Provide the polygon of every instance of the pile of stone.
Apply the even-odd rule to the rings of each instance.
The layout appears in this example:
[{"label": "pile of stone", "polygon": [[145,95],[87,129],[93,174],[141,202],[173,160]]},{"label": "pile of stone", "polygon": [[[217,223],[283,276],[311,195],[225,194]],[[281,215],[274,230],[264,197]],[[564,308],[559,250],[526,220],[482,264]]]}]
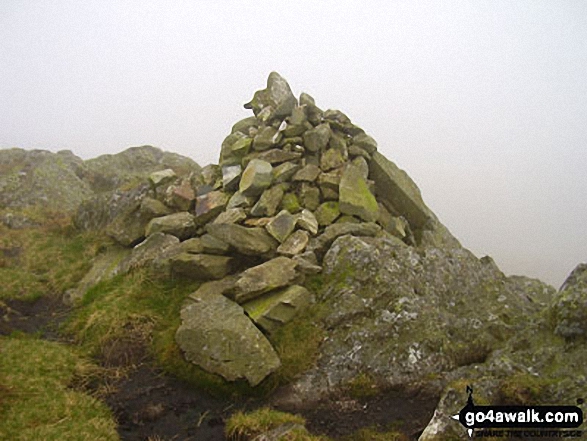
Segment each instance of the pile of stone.
[{"label": "pile of stone", "polygon": [[267,88],[256,92],[246,107],[255,114],[236,123],[222,144],[219,164],[207,166],[187,177],[178,177],[171,169],[150,174],[148,195],[136,202],[135,207],[110,225],[110,234],[124,246],[139,245],[112,271],[119,274],[148,261],[171,275],[208,281],[192,294],[182,311],[182,324],[176,333],[176,340],[188,360],[229,380],[245,378],[254,386],[279,367],[280,361],[267,338],[313,301],[312,294],[303,286],[304,276],[321,272],[321,259],[336,238],[345,235],[385,237],[403,246],[415,245],[433,216],[422,201],[419,190],[407,175],[377,151],[377,143],[340,111],[319,109],[310,95],[302,93],[298,102],[285,80],[275,71],[268,76]]}]

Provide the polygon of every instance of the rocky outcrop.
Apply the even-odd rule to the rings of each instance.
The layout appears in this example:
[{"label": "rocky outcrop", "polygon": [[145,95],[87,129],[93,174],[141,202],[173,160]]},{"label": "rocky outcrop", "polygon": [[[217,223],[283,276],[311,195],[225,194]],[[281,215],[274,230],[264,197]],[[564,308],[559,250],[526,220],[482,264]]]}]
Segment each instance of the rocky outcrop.
[{"label": "rocky outcrop", "polygon": [[577,266],[571,273],[565,281],[557,294],[553,296],[552,303],[552,313],[555,333],[567,339],[582,338],[587,337],[587,264],[584,263]]}]

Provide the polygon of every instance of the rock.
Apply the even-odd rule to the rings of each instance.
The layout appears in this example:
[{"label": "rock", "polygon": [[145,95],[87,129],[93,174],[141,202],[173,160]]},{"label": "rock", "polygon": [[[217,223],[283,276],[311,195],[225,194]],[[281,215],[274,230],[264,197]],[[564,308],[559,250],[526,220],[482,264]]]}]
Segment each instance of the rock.
[{"label": "rock", "polygon": [[339,189],[339,203],[340,212],[349,215],[355,215],[368,222],[374,222],[379,217],[377,201],[369,189],[358,168],[349,165],[342,174]]},{"label": "rock", "polygon": [[207,224],[206,231],[236,249],[239,253],[245,255],[260,256],[271,254],[277,247],[277,242],[262,228],[249,228],[234,224]]},{"label": "rock", "polygon": [[335,223],[325,228],[324,232],[309,244],[309,250],[314,251],[320,254],[324,253],[334,241],[338,237],[347,235],[362,236],[374,236],[381,231],[381,227],[374,223],[368,222],[370,223]]},{"label": "rock", "polygon": [[392,216],[387,210],[383,204],[379,204],[379,215],[377,221],[383,228],[387,232],[398,238],[403,239],[407,236],[407,231],[409,227],[405,219],[397,217]]},{"label": "rock", "polygon": [[324,150],[328,144],[330,137],[332,133],[328,124],[321,124],[313,129],[306,131],[303,136],[305,146],[308,151],[313,152],[318,152]]},{"label": "rock", "polygon": [[301,158],[302,154],[299,152],[291,151],[287,151],[279,149],[273,149],[251,155],[251,159],[257,159],[265,161],[271,164],[279,164],[284,163],[288,161],[294,161]]},{"label": "rock", "polygon": [[167,184],[173,182],[177,177],[175,171],[171,169],[160,170],[149,175],[148,179],[153,188]]},{"label": "rock", "polygon": [[369,174],[369,166],[365,158],[364,158],[360,156],[355,158],[351,161],[351,166],[355,168],[359,171],[360,176],[366,181],[367,181]]},{"label": "rock", "polygon": [[247,217],[243,208],[232,208],[226,210],[219,214],[213,222],[217,224],[225,223],[234,224],[244,221]]},{"label": "rock", "polygon": [[323,194],[335,195],[333,199],[338,199],[339,187],[341,177],[342,169],[339,169],[328,172],[322,172],[318,177],[317,181],[320,188]]},{"label": "rock", "polygon": [[316,235],[318,231],[319,225],[317,220],[315,216],[310,210],[304,209],[297,217],[296,221],[296,225],[305,230],[310,232],[312,235]]},{"label": "rock", "polygon": [[292,233],[277,249],[277,253],[290,257],[302,253],[305,249],[309,241],[309,236],[307,232],[302,230],[298,230]]},{"label": "rock", "polygon": [[248,227],[266,227],[273,219],[273,217],[264,217],[262,218],[250,218],[246,220],[245,219],[244,225]]},{"label": "rock", "polygon": [[233,257],[204,254],[199,254],[181,253],[171,259],[171,270],[174,275],[186,277],[191,279],[202,280],[220,279],[228,275],[232,269]]},{"label": "rock", "polygon": [[260,160],[254,159],[249,162],[243,174],[239,186],[239,192],[244,196],[256,196],[260,194],[271,185],[272,179],[272,166],[268,162]]},{"label": "rock", "polygon": [[148,197],[142,199],[140,206],[140,211],[148,217],[160,217],[165,215],[172,214],[172,210],[161,202],[155,199]]},{"label": "rock", "polygon": [[249,134],[249,129],[253,127],[259,127],[259,122],[256,117],[252,116],[253,117],[248,117],[241,120],[236,123],[232,126],[231,133],[240,132],[244,134]]},{"label": "rock", "polygon": [[152,219],[147,226],[145,235],[148,236],[159,232],[175,236],[181,240],[184,240],[194,235],[196,227],[194,220],[194,216],[186,212],[180,212],[169,215]]},{"label": "rock", "polygon": [[280,360],[271,345],[263,335],[245,315],[241,307],[220,294],[209,294],[196,297],[193,301],[182,308],[181,315],[182,323],[176,334],[176,342],[183,352],[186,359],[209,372],[217,374],[229,381],[245,378],[251,386],[256,386],[266,377],[280,367]]},{"label": "rock", "polygon": [[271,72],[267,81],[267,88],[256,92],[251,102],[245,104],[245,108],[250,109],[257,115],[266,107],[271,109],[267,119],[276,118],[282,118],[290,115],[293,110],[297,105],[297,101],[285,79],[275,72]]},{"label": "rock", "polygon": [[238,188],[238,186],[242,172],[242,166],[238,165],[222,166],[222,177],[223,187],[225,191],[232,191]]},{"label": "rock", "polygon": [[320,168],[324,171],[328,171],[343,166],[347,161],[348,157],[345,157],[344,153],[337,149],[333,148],[328,148],[322,155],[320,159]]},{"label": "rock", "polygon": [[200,254],[204,253],[204,247],[200,238],[199,237],[195,238],[191,238],[184,241],[180,243],[180,248],[181,252],[184,252],[192,254]]},{"label": "rock", "polygon": [[63,297],[64,303],[71,305],[82,300],[88,290],[102,281],[108,280],[116,275],[116,269],[120,262],[128,256],[130,252],[129,250],[116,247],[117,248],[111,248],[100,254],[93,259],[91,268],[77,285],[76,287],[66,291]]},{"label": "rock", "polygon": [[293,256],[293,260],[295,261],[297,265],[296,269],[300,272],[304,274],[317,274],[322,272],[322,267],[318,265],[317,259],[315,253],[311,251],[307,251],[299,255]]},{"label": "rock", "polygon": [[263,151],[268,149],[277,144],[281,138],[281,134],[272,126],[268,126],[261,129],[254,138],[252,145],[254,150],[259,151]]},{"label": "rock", "polygon": [[258,326],[269,334],[273,333],[282,326],[292,320],[297,314],[308,306],[312,301],[312,297],[309,291],[304,287],[297,285],[293,285],[286,288],[271,292],[246,303],[242,305],[248,315]]},{"label": "rock", "polygon": [[256,217],[270,216],[274,216],[280,203],[281,203],[284,193],[283,187],[279,185],[270,188],[264,191],[256,204],[252,208],[250,214]]},{"label": "rock", "polygon": [[354,158],[358,156],[360,156],[364,158],[368,161],[370,161],[372,157],[367,151],[362,148],[355,145],[350,145],[348,149],[349,155],[350,157]]},{"label": "rock", "polygon": [[204,254],[225,255],[229,253],[230,248],[228,244],[213,236],[209,234],[205,234],[199,238]]},{"label": "rock", "polygon": [[219,189],[222,185],[222,174],[221,167],[217,165],[213,164],[209,164],[202,168],[201,170],[194,179],[194,183],[197,190],[197,195],[200,196],[205,194],[211,191]]},{"label": "rock", "polygon": [[190,211],[193,209],[195,198],[196,198],[195,193],[191,186],[190,182],[186,179],[181,182],[181,185],[172,186],[168,187],[167,191],[168,193],[166,201],[169,205],[181,211]]},{"label": "rock", "polygon": [[365,133],[360,133],[353,137],[353,145],[358,148],[362,149],[371,155],[375,153],[377,149],[377,142],[370,136]]},{"label": "rock", "polygon": [[238,191],[232,195],[229,200],[226,207],[229,210],[235,208],[246,208],[252,206],[254,202],[254,198],[245,196]]},{"label": "rock", "polygon": [[277,166],[273,170],[273,183],[280,183],[285,182],[291,179],[291,178],[301,167],[301,165],[290,162],[285,162]]},{"label": "rock", "polygon": [[568,339],[587,337],[587,263],[581,263],[571,273],[565,281],[558,292],[553,296],[551,309],[554,321],[555,333]]},{"label": "rock", "polygon": [[404,216],[413,229],[420,229],[424,228],[433,215],[423,201],[419,189],[406,173],[378,152],[374,152],[370,165],[371,177],[375,182],[376,194],[392,214]]},{"label": "rock", "polygon": [[322,172],[318,166],[312,164],[308,164],[297,172],[292,179],[294,181],[298,181],[313,182],[319,177],[317,176]]},{"label": "rock", "polygon": [[156,233],[151,235],[145,240],[133,248],[130,254],[123,258],[113,271],[114,275],[124,274],[134,269],[146,266],[169,249],[179,244],[179,239],[174,236],[162,233]]},{"label": "rock", "polygon": [[295,193],[290,193],[285,194],[281,201],[281,208],[290,212],[291,213],[296,213],[302,210],[302,208],[299,202],[298,198]]},{"label": "rock", "polygon": [[212,220],[222,212],[228,204],[229,197],[224,191],[212,191],[196,198],[195,222],[197,226],[201,226]]},{"label": "rock", "polygon": [[340,216],[339,203],[336,201],[329,201],[321,204],[316,210],[314,214],[320,226],[327,226],[331,224]]},{"label": "rock", "polygon": [[297,265],[295,261],[286,257],[278,257],[261,264],[250,268],[243,272],[235,284],[234,288],[230,294],[231,298],[238,303],[241,304],[256,298],[267,292],[290,285],[296,281],[299,277],[295,270]]},{"label": "rock", "polygon": [[[102,228],[106,227],[106,233],[120,244],[124,246],[134,246],[143,240],[145,236],[145,229],[149,222],[158,214],[169,212],[158,204],[147,202],[143,205],[144,193],[141,188],[136,191],[131,192],[130,199],[121,203],[119,207],[114,209],[114,213],[118,212],[108,225],[108,219],[113,213],[104,213],[102,219],[95,224],[96,228],[102,224]],[[81,206],[78,215],[81,215]],[[107,201],[102,200],[101,204]],[[92,202],[96,202],[95,198]],[[133,197],[132,193],[136,194]],[[100,207],[99,210],[103,212]]]},{"label": "rock", "polygon": [[299,195],[302,206],[312,211],[316,209],[320,204],[320,190],[316,187],[311,184],[303,182],[299,191]]},{"label": "rock", "polygon": [[295,227],[297,218],[286,210],[283,210],[269,222],[266,227],[267,231],[277,240],[282,244],[293,231]]},{"label": "rock", "polygon": [[225,295],[229,293],[234,287],[234,285],[238,279],[238,276],[234,275],[230,275],[221,279],[209,281],[202,283],[196,291],[188,296],[188,299],[197,300],[205,296],[216,295]]}]

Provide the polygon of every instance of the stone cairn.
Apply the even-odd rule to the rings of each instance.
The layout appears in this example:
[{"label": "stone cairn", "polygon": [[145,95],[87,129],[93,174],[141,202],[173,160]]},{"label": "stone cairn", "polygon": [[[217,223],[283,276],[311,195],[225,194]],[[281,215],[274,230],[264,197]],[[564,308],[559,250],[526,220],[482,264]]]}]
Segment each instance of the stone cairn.
[{"label": "stone cairn", "polygon": [[[176,340],[187,360],[230,381],[244,378],[254,387],[280,366],[280,361],[270,342],[271,334],[314,301],[313,296],[302,284],[306,275],[320,273],[322,258],[336,238],[343,235],[386,237],[403,245],[414,245],[431,217],[415,185],[406,174],[377,152],[377,143],[338,109],[322,111],[308,94],[302,93],[298,101],[285,80],[275,71],[268,76],[267,88],[256,92],[246,107],[255,114],[236,123],[222,144],[219,164],[207,166],[189,177],[180,178],[170,169],[150,175],[151,196],[142,200],[136,236],[128,237],[127,231],[120,242],[130,246],[140,235],[147,238],[134,249],[153,250],[157,255],[154,263],[167,269],[172,276],[207,280],[187,301],[181,312],[182,323],[176,334]],[[115,239],[124,230],[115,224],[110,230]],[[132,255],[122,263],[126,269],[134,265]],[[145,228],[139,224],[149,218]]]}]

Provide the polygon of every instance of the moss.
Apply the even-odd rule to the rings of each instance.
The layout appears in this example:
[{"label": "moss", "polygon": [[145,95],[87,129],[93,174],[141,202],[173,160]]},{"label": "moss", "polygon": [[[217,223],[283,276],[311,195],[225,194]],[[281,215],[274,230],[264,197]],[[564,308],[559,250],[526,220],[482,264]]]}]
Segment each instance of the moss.
[{"label": "moss", "polygon": [[46,440],[86,440],[93,439],[118,440],[115,421],[106,405],[84,393],[69,387],[76,382],[80,383],[97,368],[71,348],[57,343],[44,341],[29,337],[14,337],[8,338],[0,338],[2,353],[0,360],[0,383],[6,392],[0,401],[0,438],[15,440],[41,439]]},{"label": "moss", "polygon": [[541,397],[546,387],[553,382],[550,380],[532,375],[528,373],[519,373],[502,380],[499,386],[499,392],[500,400],[503,404],[514,405],[526,405],[537,404],[541,402]]},{"label": "moss", "polygon": [[367,427],[359,430],[353,434],[343,438],[341,441],[407,441],[410,439],[404,434],[398,430],[393,429],[386,431],[382,431],[376,427]]},{"label": "moss", "polygon": [[369,374],[363,373],[359,373],[358,375],[348,382],[345,386],[346,391],[351,398],[358,399],[363,399],[375,396],[379,393],[379,388],[377,384],[373,378]]}]

